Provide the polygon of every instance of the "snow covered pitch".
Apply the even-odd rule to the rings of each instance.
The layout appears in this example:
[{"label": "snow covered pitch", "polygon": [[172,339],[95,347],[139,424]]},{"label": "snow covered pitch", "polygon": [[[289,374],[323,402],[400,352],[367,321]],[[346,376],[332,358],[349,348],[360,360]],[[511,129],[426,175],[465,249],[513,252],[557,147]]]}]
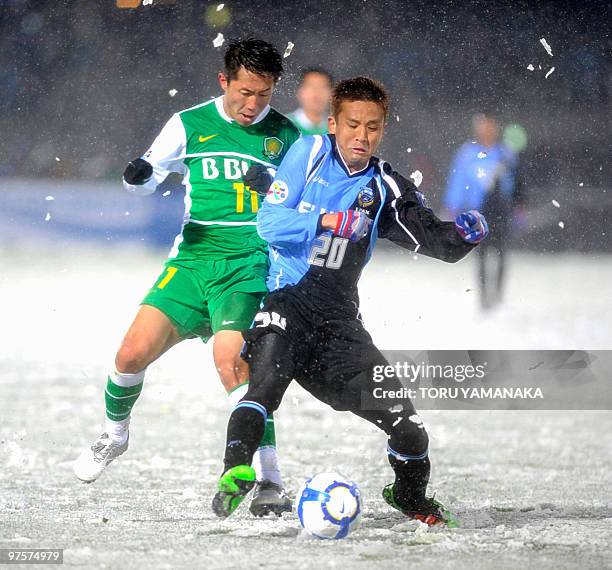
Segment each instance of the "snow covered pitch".
[{"label": "snow covered pitch", "polygon": [[[277,416],[280,453],[287,487],[293,494],[304,479],[317,472],[338,471],[355,480],[365,495],[362,525],[345,540],[329,543],[303,538],[295,513],[280,520],[254,520],[243,506],[230,520],[218,521],[209,506],[220,469],[228,404],[212,366],[211,349],[198,341],[185,342],[152,366],[133,417],[130,448],[96,484],[84,485],[75,479],[69,466],[81,448],[99,434],[103,416],[103,385],[116,348],[141,298],[160,270],[163,255],[142,250],[84,250],[1,253],[0,452],[0,547],[64,548],[64,565],[87,568],[224,568],[228,567],[305,568],[535,568],[610,567],[612,563],[612,455],[612,413],[608,412],[517,411],[479,412],[422,411],[430,435],[433,473],[430,489],[455,510],[463,525],[462,529],[435,531],[406,520],[383,502],[379,492],[392,476],[385,455],[385,436],[361,420],[325,407],[296,385],[291,387]],[[472,258],[453,266],[380,249],[362,279],[361,291],[365,322],[381,349],[479,348],[610,349],[612,342],[612,308],[609,298],[612,258],[603,256],[513,254],[510,259],[507,303],[484,318],[478,309]]]}]

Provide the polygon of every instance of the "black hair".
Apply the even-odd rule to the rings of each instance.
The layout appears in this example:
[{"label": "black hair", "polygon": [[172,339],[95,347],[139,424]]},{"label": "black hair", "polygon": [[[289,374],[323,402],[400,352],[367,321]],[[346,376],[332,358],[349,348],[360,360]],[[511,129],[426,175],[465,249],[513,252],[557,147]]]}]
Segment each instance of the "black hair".
[{"label": "black hair", "polygon": [[342,101],[371,101],[379,104],[383,110],[385,119],[387,118],[389,110],[389,100],[388,93],[384,86],[379,82],[364,76],[357,77],[340,81],[333,89],[331,104],[332,115],[337,118]]},{"label": "black hair", "polygon": [[273,78],[275,82],[281,77],[283,70],[282,57],[276,48],[271,44],[263,40],[251,37],[243,40],[234,40],[230,42],[224,56],[225,74],[228,81],[236,78],[240,68],[242,67],[251,72],[258,75]]},{"label": "black hair", "polygon": [[319,74],[325,76],[328,80],[330,84],[333,84],[333,78],[330,72],[323,68],[319,67],[308,67],[301,71],[300,79],[300,83],[303,83],[307,75],[312,74]]}]

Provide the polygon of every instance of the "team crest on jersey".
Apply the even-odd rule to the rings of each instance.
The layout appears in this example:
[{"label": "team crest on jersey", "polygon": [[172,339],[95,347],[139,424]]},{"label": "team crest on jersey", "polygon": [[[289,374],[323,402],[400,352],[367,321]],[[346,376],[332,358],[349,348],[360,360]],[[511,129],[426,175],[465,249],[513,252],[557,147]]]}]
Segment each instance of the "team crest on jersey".
[{"label": "team crest on jersey", "polygon": [[287,199],[288,195],[288,187],[286,183],[281,180],[277,180],[272,183],[268,191],[266,198],[267,201],[273,204],[279,204],[283,202]]},{"label": "team crest on jersey", "polygon": [[374,203],[375,193],[373,189],[369,187],[365,186],[361,188],[361,189],[358,195],[358,206],[362,208],[366,208],[370,206]]},{"label": "team crest on jersey", "polygon": [[284,144],[279,138],[275,137],[266,137],[263,142],[264,149],[263,154],[267,157],[271,159],[276,159],[280,157]]}]

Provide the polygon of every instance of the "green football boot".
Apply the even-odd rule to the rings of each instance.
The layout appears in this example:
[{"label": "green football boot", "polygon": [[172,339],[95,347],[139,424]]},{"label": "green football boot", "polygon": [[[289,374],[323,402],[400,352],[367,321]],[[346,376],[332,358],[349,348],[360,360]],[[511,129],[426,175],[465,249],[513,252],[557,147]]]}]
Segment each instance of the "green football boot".
[{"label": "green football boot", "polygon": [[218,483],[218,490],[213,499],[212,504],[212,508],[215,514],[221,518],[226,518],[232,514],[238,507],[255,484],[256,480],[255,470],[251,466],[245,465],[238,465],[226,471],[221,477]]},{"label": "green football boot", "polygon": [[392,483],[384,487],[382,494],[383,498],[388,504],[408,517],[419,521],[431,526],[445,526],[448,528],[459,528],[459,522],[454,516],[443,504],[431,497],[425,497],[422,501],[408,504],[401,504],[396,499],[394,495],[394,484]]}]

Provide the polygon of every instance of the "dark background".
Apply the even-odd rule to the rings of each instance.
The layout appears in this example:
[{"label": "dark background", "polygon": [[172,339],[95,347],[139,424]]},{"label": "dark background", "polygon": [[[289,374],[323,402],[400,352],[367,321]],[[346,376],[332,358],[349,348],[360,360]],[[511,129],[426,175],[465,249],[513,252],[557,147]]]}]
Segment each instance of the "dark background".
[{"label": "dark background", "polygon": [[[408,173],[418,168],[424,175],[423,189],[435,206],[439,206],[452,154],[470,135],[470,116],[484,110],[496,113],[503,124],[518,123],[526,129],[529,139],[522,161],[532,234],[541,248],[609,249],[612,196],[610,127],[612,79],[610,24],[612,13],[610,2],[431,2],[411,1],[261,2],[230,1],[217,13],[218,2],[179,0],[120,10],[114,1],[3,0],[0,7],[0,177],[21,177],[119,180],[126,161],[144,152],[171,114],[221,93],[215,75],[220,68],[224,46],[214,49],[212,41],[220,31],[226,39],[254,35],[272,41],[282,52],[289,41],[295,44],[272,104],[284,113],[295,109],[294,95],[301,68],[317,64],[328,68],[337,79],[363,73],[383,81],[392,93],[392,112],[381,154],[399,170]],[[571,209],[575,222],[560,232],[548,214],[552,197]],[[554,55],[549,57],[539,40],[545,37]],[[545,78],[552,65],[556,70]]]}]

